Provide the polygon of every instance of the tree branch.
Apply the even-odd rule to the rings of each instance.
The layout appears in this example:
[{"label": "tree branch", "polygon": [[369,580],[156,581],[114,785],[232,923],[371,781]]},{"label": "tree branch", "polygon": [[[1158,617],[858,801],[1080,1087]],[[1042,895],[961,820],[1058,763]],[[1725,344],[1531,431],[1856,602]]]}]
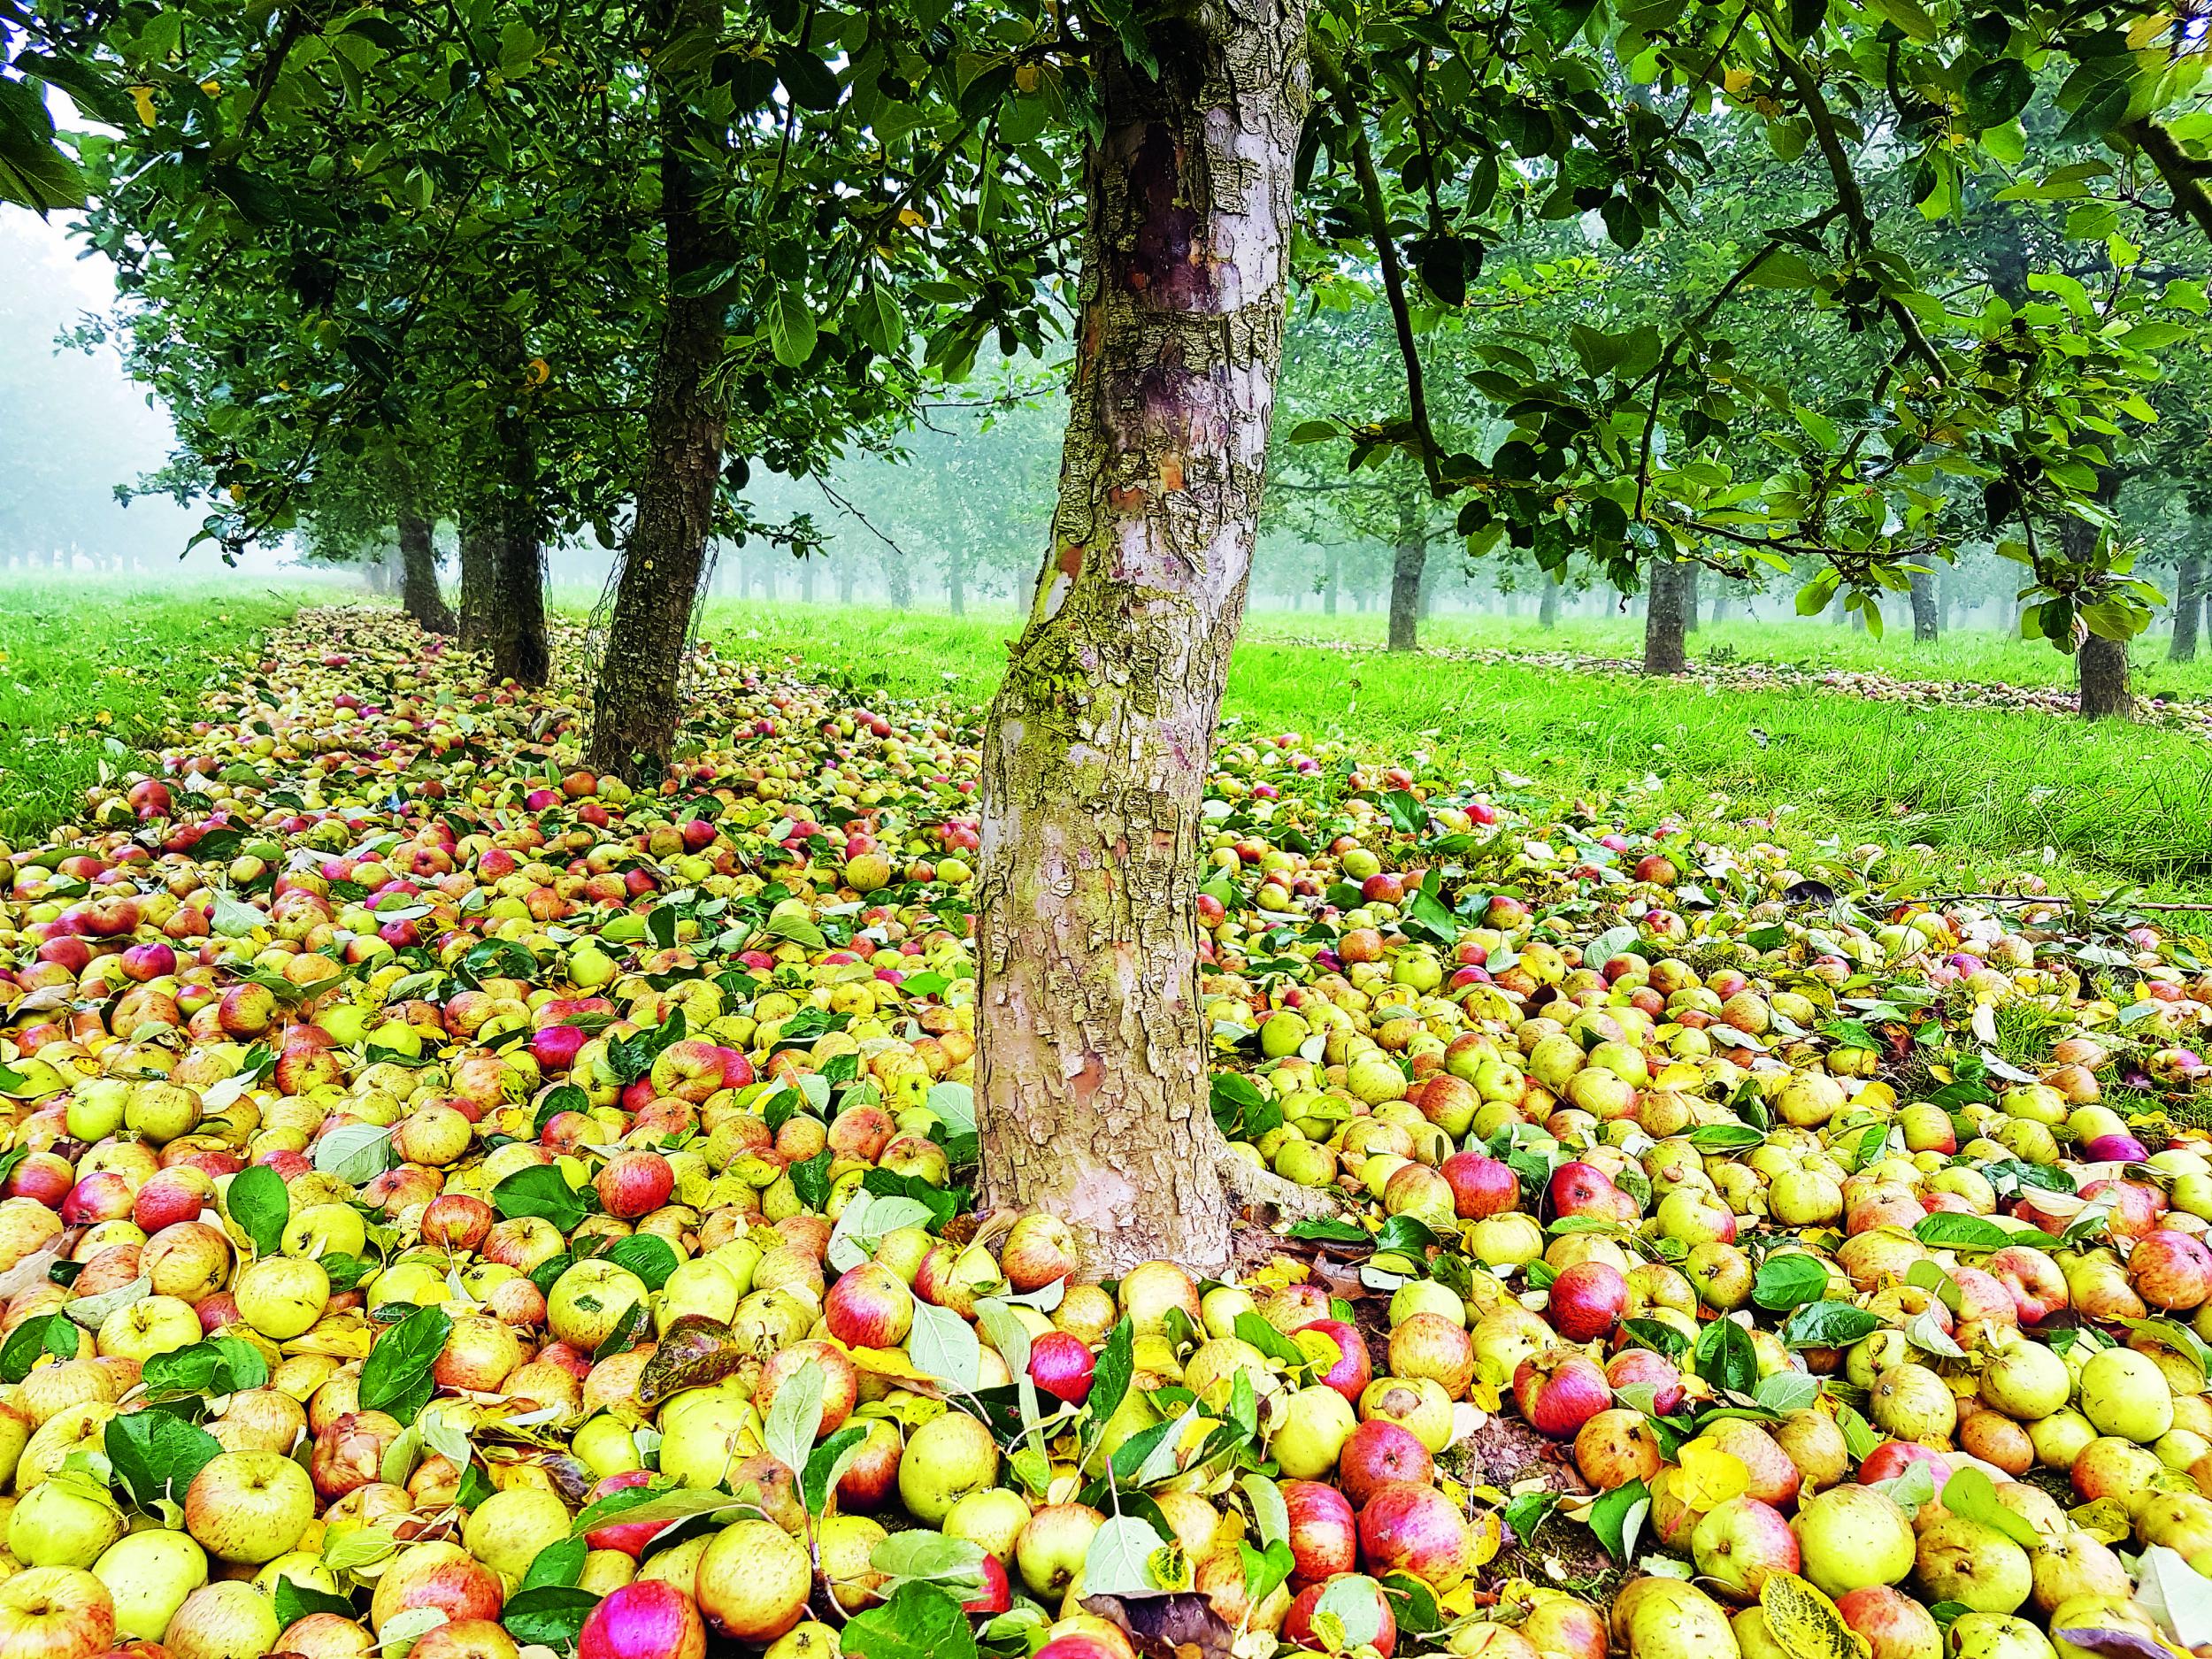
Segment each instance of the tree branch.
[{"label": "tree branch", "polygon": [[2147,118],[2124,124],[2119,130],[2150,159],[2170,191],[2175,210],[2186,215],[2208,236],[2212,236],[2212,196],[2208,196],[2201,180],[2212,173],[2212,163],[2197,162],[2186,155],[2169,130]]},{"label": "tree branch", "polygon": [[1329,54],[1317,47],[1311,59],[1344,118],[1350,139],[1350,158],[1367,215],[1406,377],[1410,420],[1420,448],[1420,461],[1432,496],[1443,498],[1449,493],[1441,477],[1437,445],[1427,408],[1424,374],[1414,336],[1395,244],[1388,226],[1386,205],[1367,136],[1363,113],[1352,99],[1341,68]]}]

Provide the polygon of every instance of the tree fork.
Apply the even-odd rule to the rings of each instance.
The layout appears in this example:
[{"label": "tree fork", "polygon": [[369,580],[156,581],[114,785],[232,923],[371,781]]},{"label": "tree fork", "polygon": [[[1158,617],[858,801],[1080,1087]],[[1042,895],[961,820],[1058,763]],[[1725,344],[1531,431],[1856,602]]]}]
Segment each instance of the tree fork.
[{"label": "tree fork", "polygon": [[1071,408],[1051,544],[982,744],[978,931],[979,1112],[985,1191],[992,1203],[1052,1209],[1080,1230],[1094,1272],[1162,1256],[1213,1273],[1230,1264],[1235,1200],[1310,1213],[1328,1201],[1262,1171],[1232,1149],[1212,1119],[1195,922],[1202,803],[1226,668],[1246,600],[1286,308],[1295,153],[1308,102],[1305,18],[1300,1],[1233,0],[1151,26],[1158,78],[1134,72],[1110,39],[1100,53],[1102,138],[1091,155]]}]

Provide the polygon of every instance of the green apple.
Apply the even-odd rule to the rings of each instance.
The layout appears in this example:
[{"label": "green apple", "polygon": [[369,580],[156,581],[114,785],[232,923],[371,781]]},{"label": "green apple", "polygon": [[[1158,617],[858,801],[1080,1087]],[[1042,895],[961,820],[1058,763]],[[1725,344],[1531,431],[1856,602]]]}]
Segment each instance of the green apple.
[{"label": "green apple", "polygon": [[1321,1479],[1333,1471],[1343,1447],[1358,1424],[1351,1405],[1335,1388],[1316,1384],[1297,1390],[1288,1397],[1283,1419],[1268,1439],[1267,1447],[1285,1477],[1296,1479]]},{"label": "green apple", "polygon": [[125,1536],[110,1546],[92,1565],[91,1571],[108,1588],[115,1605],[118,1636],[158,1642],[174,1614],[190,1594],[208,1581],[210,1563],[199,1544],[182,1532],[151,1530]]},{"label": "green apple", "polygon": [[572,1518],[566,1505],[557,1494],[541,1488],[518,1486],[494,1493],[472,1511],[464,1531],[463,1544],[479,1561],[511,1582],[519,1582],[541,1549],[567,1537]]},{"label": "green apple", "polygon": [[1902,1509],[1885,1494],[1869,1486],[1842,1485],[1804,1500],[1791,1525],[1799,1540],[1804,1577],[1832,1598],[1863,1587],[1899,1583],[1912,1570],[1916,1558],[1916,1541],[1912,1527]]},{"label": "green apple", "polygon": [[88,1569],[126,1532],[127,1520],[105,1491],[86,1478],[58,1473],[37,1484],[18,1502],[9,1517],[6,1539],[9,1552],[26,1566]]}]

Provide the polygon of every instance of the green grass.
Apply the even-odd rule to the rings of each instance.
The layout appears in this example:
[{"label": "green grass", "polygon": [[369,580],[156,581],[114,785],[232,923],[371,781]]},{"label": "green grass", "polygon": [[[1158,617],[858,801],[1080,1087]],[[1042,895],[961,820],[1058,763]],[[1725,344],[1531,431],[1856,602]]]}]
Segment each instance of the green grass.
[{"label": "green grass", "polygon": [[[1610,794],[1637,819],[1675,814],[1717,841],[1775,840],[1806,862],[1868,841],[1893,849],[1879,868],[1966,890],[2005,874],[2032,868],[2060,890],[2106,891],[2128,883],[2162,898],[2212,895],[2212,746],[2184,732],[2153,726],[2087,726],[2067,718],[1981,708],[1917,707],[1797,688],[1741,692],[1545,669],[1326,650],[1279,641],[1325,619],[1277,612],[1258,618],[1233,661],[1224,715],[1259,729],[1344,739],[1380,757],[1427,750],[1469,776],[1515,772],[1562,795]],[[716,604],[706,628],[741,655],[799,657],[810,673],[907,696],[945,695],[979,705],[995,686],[1016,623],[1006,611],[963,618],[854,608]],[[2008,665],[2013,645],[1972,635],[1937,649],[1935,677],[1964,678],[1970,663]],[[1806,650],[1836,634],[1839,652],[1875,645],[1845,629],[1770,627]],[[1558,630],[1581,649],[1617,649],[1618,624]],[[1447,618],[1431,634],[1447,642],[1475,619]],[[1732,630],[1701,630],[1701,643]]]},{"label": "green grass", "polygon": [[256,634],[287,618],[315,590],[293,585],[279,589],[250,579],[158,585],[76,576],[0,581],[0,841],[25,846],[81,810],[85,792],[99,781],[103,766],[119,772],[135,764],[138,752],[158,746],[169,727],[193,718],[206,685],[229,670],[222,659],[244,650]]}]

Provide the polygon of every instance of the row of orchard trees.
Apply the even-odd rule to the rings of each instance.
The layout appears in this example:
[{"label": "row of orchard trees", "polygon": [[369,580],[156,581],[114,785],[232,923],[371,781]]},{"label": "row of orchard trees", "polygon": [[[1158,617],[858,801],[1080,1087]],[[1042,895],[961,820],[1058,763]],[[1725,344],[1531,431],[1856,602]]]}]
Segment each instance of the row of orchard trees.
[{"label": "row of orchard trees", "polygon": [[[1666,609],[1683,568],[1816,570],[1800,604],[1866,606],[1968,538],[2017,563],[2033,631],[2082,654],[2085,708],[2124,709],[2124,641],[2158,602],[2112,509],[2126,472],[2158,445],[2161,369],[2196,351],[2211,208],[2197,94],[2203,31],[2148,0],[2058,11],[1949,0],[473,0],[323,7],[230,0],[104,0],[9,11],[0,90],[0,193],[47,208],[88,197],[89,235],[119,273],[134,363],[179,414],[180,487],[214,500],[209,534],[233,545],[378,495],[472,522],[500,674],[543,676],[538,549],[585,526],[620,547],[621,573],[595,692],[589,761],[655,777],[676,739],[678,664],[710,536],[774,534],[747,511],[753,475],[814,472],[996,349],[1033,352],[1066,321],[1071,401],[1043,566],[984,741],[978,999],[986,1187],[995,1201],[1050,1204],[1089,1232],[1105,1263],[1163,1253],[1218,1267],[1239,1198],[1291,1199],[1230,1155],[1209,1118],[1193,910],[1205,764],[1257,534],[1287,322],[1351,297],[1388,321],[1348,361],[1355,381],[1292,423],[1293,479],[1413,472],[1467,548],[1514,547],[1555,572],[1574,554]],[[1618,249],[1601,280],[1491,272],[1492,250],[1547,228]],[[41,95],[61,88],[110,131],[57,141]]]}]

